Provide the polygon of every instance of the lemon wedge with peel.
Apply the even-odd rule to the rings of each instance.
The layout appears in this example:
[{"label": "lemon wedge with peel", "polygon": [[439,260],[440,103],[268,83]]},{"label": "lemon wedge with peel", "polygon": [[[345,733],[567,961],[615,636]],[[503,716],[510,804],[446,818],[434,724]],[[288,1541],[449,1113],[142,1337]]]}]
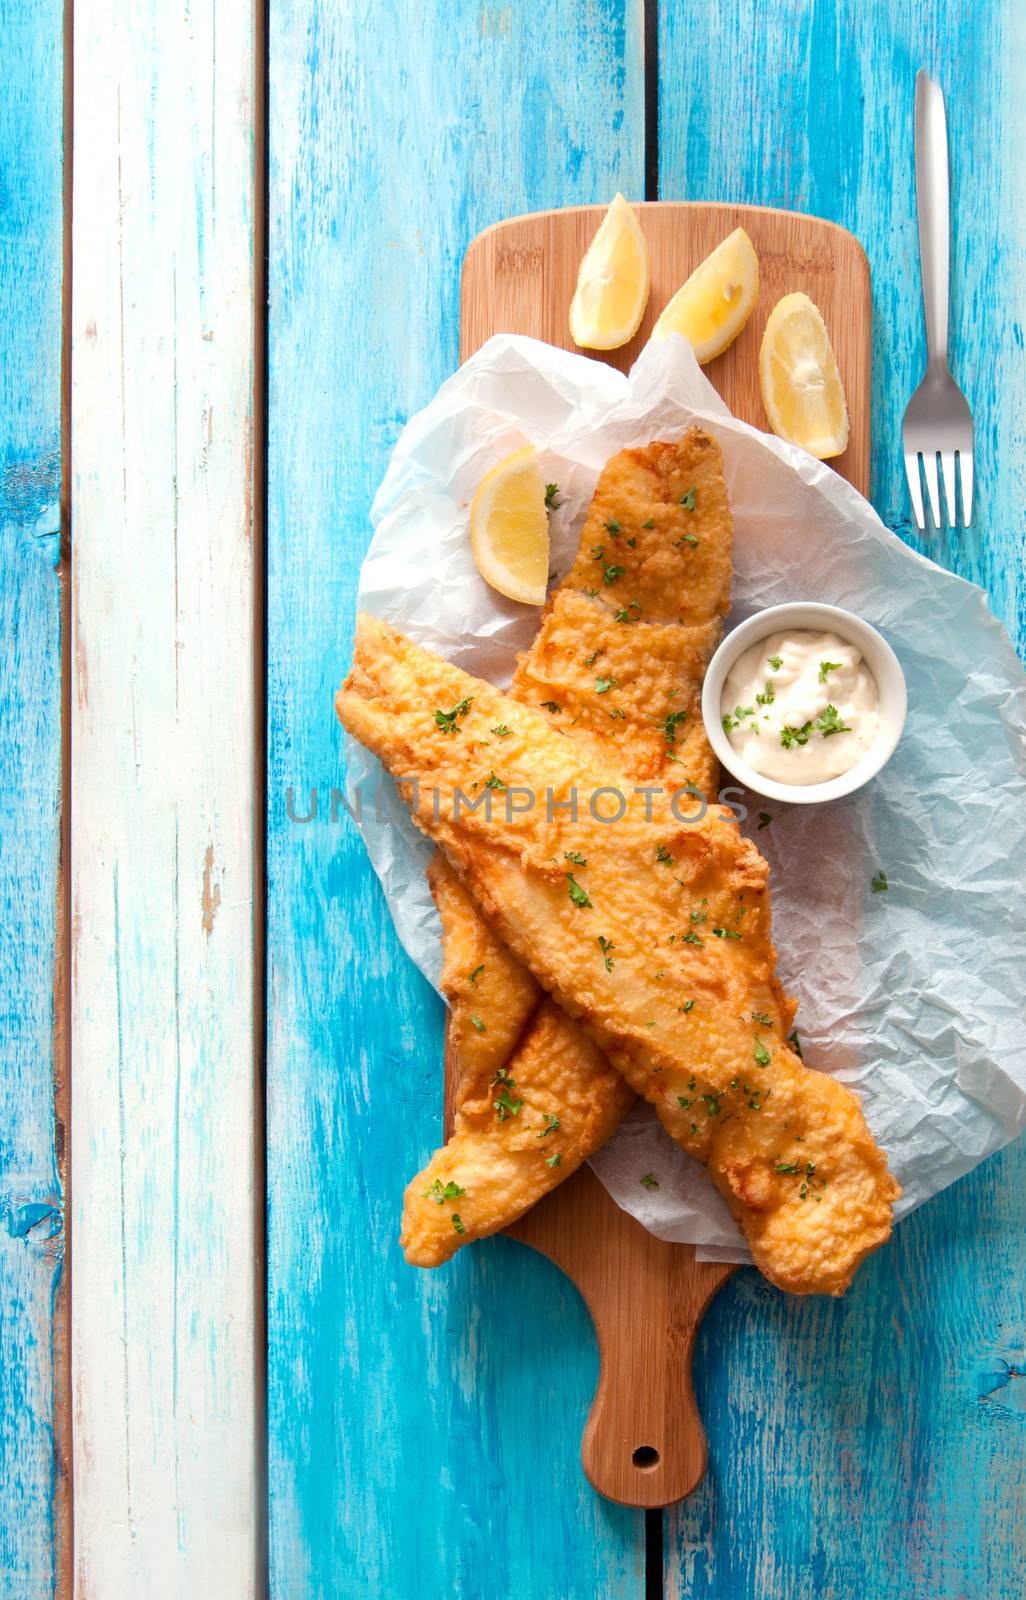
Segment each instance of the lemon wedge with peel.
[{"label": "lemon wedge with peel", "polygon": [[666,306],[653,329],[652,339],[662,339],[675,332],[683,334],[691,343],[697,361],[703,365],[727,349],[744,328],[759,297],[759,263],[754,247],[745,229],[738,227],[712,251],[695,270]]},{"label": "lemon wedge with peel", "polygon": [[532,605],[541,605],[545,602],[549,557],[549,533],[544,486],[533,445],[508,455],[485,475],[474,494],[470,514],[470,534],[472,553],[479,572],[488,584],[509,599]]},{"label": "lemon wedge with peel", "polygon": [[638,329],[648,300],[650,284],[648,248],[634,212],[621,193],[617,193],[581,262],[576,288],[570,308],[569,325],[571,335],[578,346],[603,350],[617,348],[627,343]]},{"label": "lemon wedge with peel", "polygon": [[783,439],[800,446],[813,456],[824,460],[840,455],[847,446],[849,428],[846,402],[834,352],[820,311],[805,293],[792,293],[782,298],[770,314],[761,345],[759,363],[760,385],[766,412],[773,431]]}]

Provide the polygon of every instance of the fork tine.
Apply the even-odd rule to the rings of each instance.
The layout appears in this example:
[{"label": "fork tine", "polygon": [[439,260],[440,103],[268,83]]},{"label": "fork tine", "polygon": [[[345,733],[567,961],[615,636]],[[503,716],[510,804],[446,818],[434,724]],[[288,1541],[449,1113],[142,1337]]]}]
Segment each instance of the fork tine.
[{"label": "fork tine", "polygon": [[972,524],[973,501],[973,454],[971,450],[958,452],[961,480],[962,517],[964,526],[968,528]]},{"label": "fork tine", "polygon": [[947,517],[950,526],[954,528],[958,526],[958,508],[956,496],[956,480],[955,453],[951,451],[943,451],[941,455],[941,467],[943,478]]},{"label": "fork tine", "polygon": [[920,532],[925,532],[925,521],[918,452],[906,451],[904,456],[906,473],[909,491],[918,528]]},{"label": "fork tine", "polygon": [[923,466],[925,479],[934,526],[939,530],[942,525],[940,511],[940,495],[936,452],[923,453]]}]

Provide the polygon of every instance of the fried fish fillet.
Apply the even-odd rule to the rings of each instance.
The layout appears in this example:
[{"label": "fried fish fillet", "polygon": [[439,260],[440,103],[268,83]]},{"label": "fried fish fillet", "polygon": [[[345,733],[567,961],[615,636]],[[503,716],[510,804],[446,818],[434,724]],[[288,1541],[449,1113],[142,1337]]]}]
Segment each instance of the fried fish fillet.
[{"label": "fried fish fillet", "polygon": [[[631,1087],[651,1101],[672,1138],[706,1166],[745,1235],[757,1265],[770,1280],[792,1293],[843,1292],[862,1258],[889,1236],[896,1188],[850,1089],[805,1067],[786,1043],[770,931],[766,863],[723,808],[699,804],[684,787],[625,786],[554,729],[551,714],[522,705],[413,644],[382,622],[359,618],[353,670],[335,700],[342,723],[396,775],[417,824],[436,841],[513,953],[571,1016],[577,1017]],[[510,730],[497,753],[490,732],[497,724]],[[462,706],[445,730],[435,712]]]},{"label": "fried fish fillet", "polygon": [[[451,1005],[451,1045],[461,1049],[453,1134],[406,1189],[401,1242],[411,1265],[439,1265],[470,1239],[483,1237],[508,1225],[575,1169],[610,1135],[635,1097],[632,1089],[583,1031],[540,988],[489,927],[443,857],[432,863],[430,877],[446,935],[442,988]],[[510,1036],[512,1022],[519,1022],[517,1037]]]},{"label": "fried fish fillet", "polygon": [[[656,781],[674,768],[707,793],[715,787],[716,765],[702,725],[700,699],[705,667],[720,638],[729,601],[732,527],[719,446],[704,430],[692,427],[682,439],[621,451],[602,470],[583,530],[577,562],[548,604],[537,640],[519,662],[510,693],[516,700],[546,708],[561,732],[636,781]],[[443,990],[450,1005],[450,1077],[455,1079],[455,1101],[489,1109],[492,1119],[457,1117],[453,1139],[407,1187],[401,1238],[411,1265],[434,1266],[449,1258],[460,1245],[509,1224],[566,1177],[608,1138],[634,1097],[576,1024],[556,1009],[548,1031],[558,1031],[562,1102],[558,1142],[541,1150],[530,1141],[517,1143],[502,1169],[502,1185],[489,1184],[487,1208],[468,1203],[460,1215],[461,1233],[438,1203],[468,1169],[478,1171],[494,1143],[496,1112],[480,1064],[486,1056],[493,1076],[500,1070],[527,1104],[553,1087],[549,1066],[538,1051],[539,1029],[526,1027],[539,994],[445,864],[436,862],[430,875],[443,926]],[[619,583],[630,578],[627,611],[635,627],[615,620],[626,602]]]}]

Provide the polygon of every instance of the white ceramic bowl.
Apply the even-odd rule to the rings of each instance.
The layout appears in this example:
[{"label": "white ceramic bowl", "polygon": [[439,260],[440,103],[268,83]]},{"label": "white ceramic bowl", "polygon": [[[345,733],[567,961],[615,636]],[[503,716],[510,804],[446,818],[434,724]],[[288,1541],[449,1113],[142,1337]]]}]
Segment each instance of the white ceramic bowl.
[{"label": "white ceramic bowl", "polygon": [[[839,798],[857,791],[881,770],[898,743],[906,718],[907,694],[903,672],[894,651],[879,632],[861,618],[842,608],[814,602],[794,602],[764,609],[743,622],[724,638],[708,666],[703,688],[702,710],[705,727],[714,753],[724,768],[753,792],[770,799],[796,804],[815,804]],[[724,681],[741,653],[771,634],[794,629],[832,632],[858,648],[877,685],[879,700],[879,729],[871,749],[847,772],[817,784],[787,784],[755,772],[735,751],[723,729],[721,704]]]}]

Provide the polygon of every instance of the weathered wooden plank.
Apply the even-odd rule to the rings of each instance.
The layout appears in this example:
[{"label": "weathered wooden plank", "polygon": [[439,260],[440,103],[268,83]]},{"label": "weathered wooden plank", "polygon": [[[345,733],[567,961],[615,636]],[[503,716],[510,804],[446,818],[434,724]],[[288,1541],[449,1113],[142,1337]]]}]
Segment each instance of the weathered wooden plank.
[{"label": "weathered wooden plank", "polygon": [[73,1353],[76,1595],[93,1600],[115,1595],[248,1597],[258,1591],[258,1287],[255,1262],[254,881],[253,309],[255,285],[254,10],[248,0],[199,0],[179,8],[151,0],[130,9],[102,0],[75,12],[72,414],[73,677],[72,690]]},{"label": "weathered wooden plank", "polygon": [[8,0],[0,8],[0,50],[4,91],[0,104],[0,149],[4,150],[0,202],[0,789],[0,1095],[0,1452],[0,1589],[6,1600],[39,1600],[53,1593],[66,1543],[67,1442],[60,1414],[64,1331],[64,1133],[55,1129],[54,1082],[62,1063],[55,1051],[54,994],[61,801],[61,614],[57,567],[60,541],[61,316],[63,232],[62,5]]},{"label": "weathered wooden plank", "polygon": [[[728,199],[806,209],[852,228],[866,247],[874,277],[874,500],[886,521],[910,542],[988,589],[993,607],[1026,652],[1026,579],[1021,528],[1026,476],[1021,314],[1026,254],[1021,95],[1014,90],[1026,62],[1026,13],[1011,0],[985,8],[928,0],[802,7],[748,0],[732,9],[702,0],[687,7],[661,7],[661,193],[667,198]],[[789,1303],[747,1272],[728,1284],[707,1317],[694,1368],[711,1446],[706,1485],[669,1521],[666,1594],[702,1597],[757,1594],[765,1600],[866,1592],[878,1600],[1020,1595],[1026,1578],[1023,1366],[1026,1264],[1026,1150],[1020,1142],[901,1225],[892,1245],[869,1263],[841,1305]],[[969,533],[921,540],[911,526],[900,454],[900,418],[923,365],[912,155],[913,79],[920,64],[937,73],[948,98],[953,210],[953,362],[976,418],[977,524]]]},{"label": "weathered wooden plank", "polygon": [[[581,1475],[578,1448],[598,1365],[590,1323],[577,1295],[551,1266],[508,1239],[473,1248],[437,1275],[406,1268],[397,1241],[401,1189],[440,1137],[442,1008],[399,949],[357,835],[328,816],[328,786],[342,780],[332,694],[348,664],[357,569],[369,538],[367,508],[402,422],[457,362],[459,262],[480,228],[518,210],[607,198],[617,186],[640,198],[642,180],[640,19],[636,5],[545,0],[531,8],[486,3],[329,5],[323,0],[275,0],[271,7],[270,374],[268,552],[269,750],[269,1421],[272,1593],[276,1596],[449,1595],[530,1600],[570,1593],[639,1597],[644,1579],[642,1517],[599,1501]],[[287,821],[288,787],[301,817],[317,787],[321,812],[305,826]]]}]

